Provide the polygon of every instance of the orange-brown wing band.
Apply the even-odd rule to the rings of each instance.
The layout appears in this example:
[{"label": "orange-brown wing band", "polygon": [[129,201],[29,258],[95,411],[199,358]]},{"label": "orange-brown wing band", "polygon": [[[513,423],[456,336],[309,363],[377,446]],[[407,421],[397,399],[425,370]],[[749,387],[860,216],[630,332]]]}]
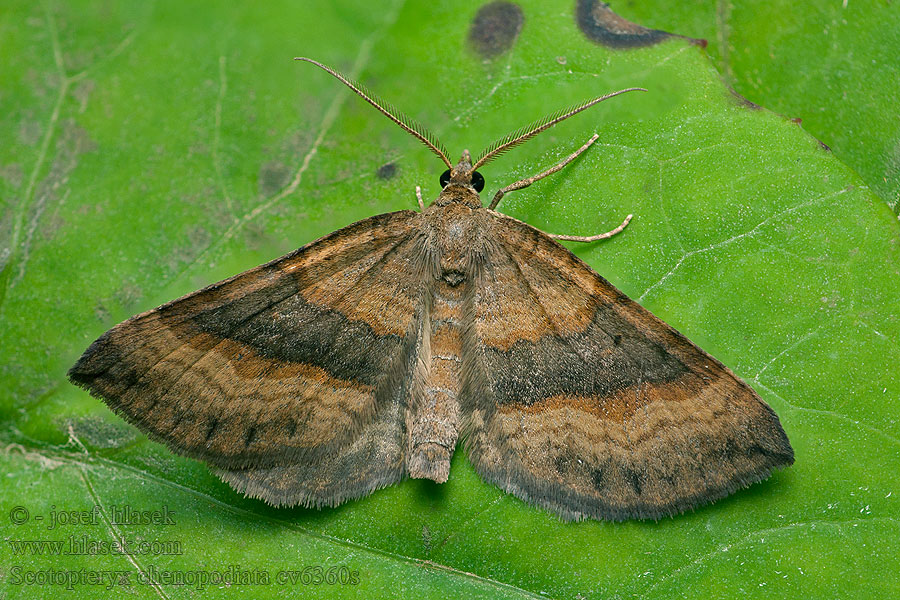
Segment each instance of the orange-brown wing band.
[{"label": "orange-brown wing band", "polygon": [[497,246],[480,273],[471,309],[472,322],[465,344],[472,354],[464,364],[463,394],[464,433],[470,458],[480,475],[519,497],[537,503],[568,519],[595,518],[607,519],[658,518],[703,505],[768,476],[774,469],[792,464],[794,453],[775,413],[730,370],[613,287],[563,247],[530,226],[499,214],[504,223],[496,232]]}]

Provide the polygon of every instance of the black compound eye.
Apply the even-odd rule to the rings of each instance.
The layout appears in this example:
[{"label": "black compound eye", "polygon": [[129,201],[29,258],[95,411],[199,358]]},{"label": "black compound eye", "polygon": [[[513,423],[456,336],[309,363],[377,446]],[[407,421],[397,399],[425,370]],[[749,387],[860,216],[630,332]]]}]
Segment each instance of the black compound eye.
[{"label": "black compound eye", "polygon": [[451,178],[451,171],[448,169],[443,172],[440,177],[440,184],[442,188],[446,187],[449,183]]},{"label": "black compound eye", "polygon": [[478,192],[482,191],[485,185],[485,180],[483,176],[478,172],[476,171],[472,173],[471,182],[472,187]]}]

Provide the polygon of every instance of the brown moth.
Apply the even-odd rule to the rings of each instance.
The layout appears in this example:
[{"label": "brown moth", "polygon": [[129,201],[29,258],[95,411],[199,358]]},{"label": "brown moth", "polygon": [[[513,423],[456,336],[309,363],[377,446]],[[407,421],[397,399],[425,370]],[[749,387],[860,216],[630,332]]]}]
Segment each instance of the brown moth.
[{"label": "brown moth", "polygon": [[486,209],[478,198],[485,181],[475,169],[557,123],[605,99],[640,87],[608,94],[556,114],[502,138],[473,162],[467,150],[455,167],[435,137],[334,70],[309,59],[302,59],[322,67],[423,143],[447,164],[438,198],[426,208],[417,189],[421,211],[403,210],[361,220],[273,261],[129,319],[98,338],[68,373],[70,380],[106,402],[118,414],[176,453],[204,461],[236,490],[278,506],[333,506],[409,477],[445,482],[456,443],[462,439],[473,467],[488,482],[567,519],[655,519],[706,504],[769,476],[774,469],[793,464],[793,450],[774,411],[729,369],[626,296],[555,240],[595,241],[622,231],[628,220],[611,232],[589,237],[549,235],[494,210],[503,195],[558,171],[589,147],[597,136],[553,168],[500,189]]}]

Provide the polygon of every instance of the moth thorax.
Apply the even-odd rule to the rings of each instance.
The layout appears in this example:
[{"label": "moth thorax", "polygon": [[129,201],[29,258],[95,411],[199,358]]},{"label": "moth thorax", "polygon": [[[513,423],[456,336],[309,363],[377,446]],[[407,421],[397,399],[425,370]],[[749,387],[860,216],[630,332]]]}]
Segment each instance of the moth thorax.
[{"label": "moth thorax", "polygon": [[433,204],[440,207],[445,207],[454,204],[461,205],[471,209],[474,208],[482,208],[480,196],[469,186],[453,184],[451,183],[442,190],[437,200]]}]

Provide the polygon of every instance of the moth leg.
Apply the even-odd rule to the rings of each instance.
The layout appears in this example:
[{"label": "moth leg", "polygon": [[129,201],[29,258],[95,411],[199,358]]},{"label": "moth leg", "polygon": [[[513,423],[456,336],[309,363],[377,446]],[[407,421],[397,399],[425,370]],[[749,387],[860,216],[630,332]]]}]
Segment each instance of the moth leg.
[{"label": "moth leg", "polygon": [[560,170],[589,148],[600,136],[594,134],[585,144],[558,164],[537,175],[515,182],[497,191],[491,203],[488,208],[492,210],[498,205],[504,195],[509,192],[525,188],[537,181],[546,177]]},{"label": "moth leg", "polygon": [[421,194],[421,190],[420,186],[416,185],[415,191],[419,206],[422,212],[425,210],[423,199]]},{"label": "moth leg", "polygon": [[633,216],[632,214],[629,214],[619,226],[612,230],[605,233],[589,236],[580,236],[553,234],[546,234],[550,237],[557,240],[583,242],[591,242],[609,238],[621,232],[629,223]]}]

